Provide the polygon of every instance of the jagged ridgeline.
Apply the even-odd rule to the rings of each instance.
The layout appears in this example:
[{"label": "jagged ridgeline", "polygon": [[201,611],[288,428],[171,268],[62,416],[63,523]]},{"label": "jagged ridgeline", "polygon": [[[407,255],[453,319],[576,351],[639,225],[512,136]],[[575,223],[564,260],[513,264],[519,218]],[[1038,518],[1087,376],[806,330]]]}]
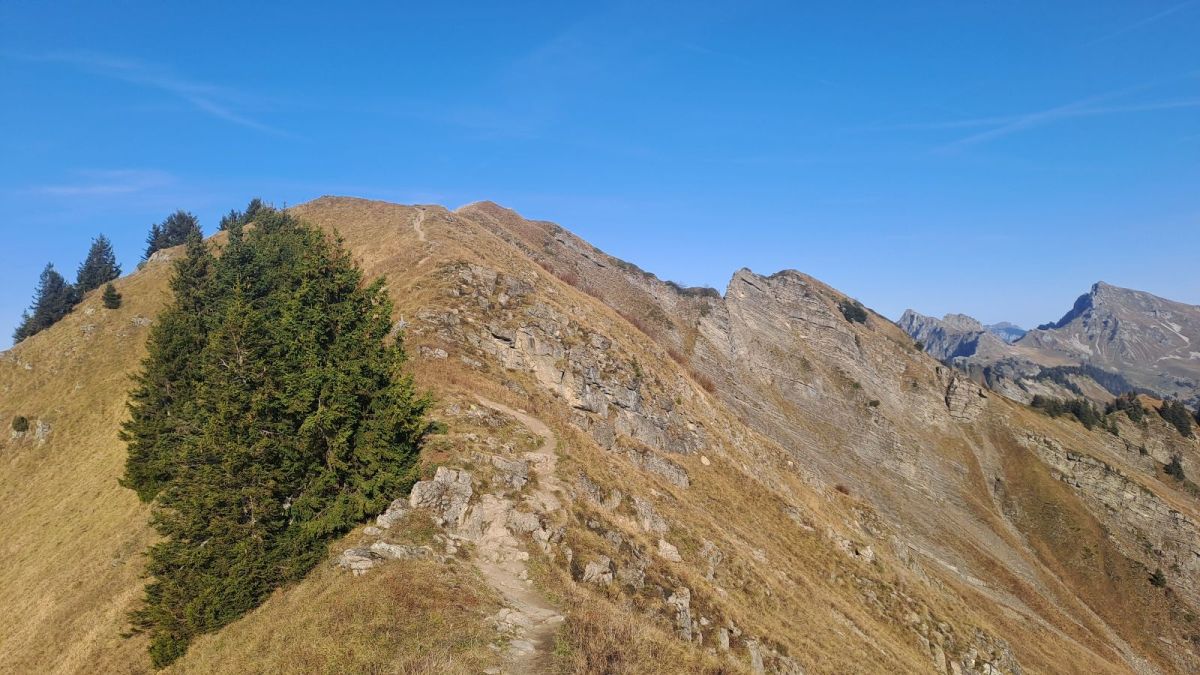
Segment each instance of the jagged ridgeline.
[{"label": "jagged ridgeline", "polygon": [[132,616],[135,628],[150,632],[152,662],[160,667],[182,656],[193,636],[220,628],[259,604],[279,585],[302,576],[325,556],[328,542],[409,489],[420,444],[429,427],[424,414],[430,402],[401,371],[405,356],[400,341],[391,337],[391,306],[380,281],[368,285],[340,242],[280,211],[258,211],[252,224],[233,223],[219,251],[192,234],[172,280],[173,303],[161,313],[148,341],[148,354],[131,396],[131,417],[122,431],[129,451],[123,484],[152,504],[153,526],[164,538],[150,549],[145,604]]}]

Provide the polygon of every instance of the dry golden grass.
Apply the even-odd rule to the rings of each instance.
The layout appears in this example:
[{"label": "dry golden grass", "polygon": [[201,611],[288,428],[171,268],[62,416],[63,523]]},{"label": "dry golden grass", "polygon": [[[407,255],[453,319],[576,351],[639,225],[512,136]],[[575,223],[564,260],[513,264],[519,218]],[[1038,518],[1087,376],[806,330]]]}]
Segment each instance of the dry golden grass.
[{"label": "dry golden grass", "polygon": [[[446,401],[469,401],[479,395],[527,410],[551,427],[559,439],[559,479],[570,485],[581,475],[627,496],[613,512],[579,499],[561,513],[576,563],[604,554],[623,566],[634,562],[633,546],[647,561],[644,590],[595,589],[572,581],[572,570],[534,554],[535,584],[568,616],[545,667],[552,672],[591,673],[743,672],[748,662],[745,641],[735,640],[732,655],[709,654],[713,644],[687,644],[675,638],[664,599],[677,585],[691,588],[693,614],[720,626],[729,622],[814,673],[929,672],[931,661],[905,620],[912,606],[965,641],[978,629],[1006,637],[1027,672],[1119,672],[1125,667],[1111,645],[1115,633],[1154,657],[1163,648],[1142,638],[1170,629],[1180,608],[1160,589],[1149,590],[1071,491],[1048,475],[1032,454],[982,422],[964,433],[924,427],[921,420],[885,419],[921,446],[922,470],[954,472],[956,482],[930,503],[875,466],[854,463],[855,444],[872,441],[875,430],[862,431],[873,369],[894,369],[908,397],[937,396],[934,365],[895,327],[876,320],[860,329],[863,371],[834,373],[824,355],[799,348],[778,358],[804,364],[805,377],[833,383],[808,408],[772,387],[758,390],[762,404],[786,413],[805,446],[789,449],[738,420],[707,375],[696,329],[672,314],[653,315],[631,291],[610,283],[582,293],[569,269],[556,277],[532,263],[552,226],[517,220],[488,206],[473,209],[505,220],[514,237],[506,239],[462,215],[429,206],[420,239],[413,227],[416,209],[359,200],[323,199],[294,209],[300,216],[341,233],[368,276],[386,276],[398,317],[423,328],[410,334],[410,344],[446,348],[448,359],[412,359],[416,381]],[[141,596],[141,552],[151,539],[145,508],[117,484],[125,452],[116,436],[130,373],[137,367],[146,330],[131,319],[152,316],[165,297],[166,266],[153,265],[117,283],[127,305],[107,314],[94,296],[59,325],[0,358],[0,524],[0,672],[139,672],[147,667],[143,638],[121,639],[126,613]],[[174,669],[179,672],[477,672],[496,663],[488,617],[497,601],[466,564],[390,563],[358,579],[325,564],[231,626],[198,640]],[[614,341],[613,357],[636,362],[649,398],[670,398],[679,414],[700,422],[712,441],[704,455],[670,457],[688,471],[691,487],[681,488],[606,449],[572,425],[572,408],[527,372],[509,371],[445,337],[454,324],[519,312],[455,295],[456,263],[475,262],[532,284],[535,301]],[[929,556],[900,557],[888,542],[895,532],[880,522],[868,500],[891,504],[917,531],[942,533],[941,547],[986,584],[977,586]],[[664,537],[679,548],[683,564],[657,558],[657,536],[640,530],[628,495],[647,497],[672,525]],[[1077,448],[1095,442],[1083,432],[998,401],[992,406],[1013,417],[991,424],[1028,426]],[[424,463],[474,467],[476,447],[452,431],[427,449]],[[1002,513],[989,496],[991,474],[976,455],[995,454],[1020,519]],[[8,438],[7,424],[18,413],[53,425],[46,444]],[[877,546],[871,564],[837,549],[826,530]],[[487,430],[465,426],[458,431],[497,436],[525,448],[532,438],[513,426]],[[707,579],[699,552],[707,539],[725,554],[714,578]],[[801,459],[845,470],[827,485],[813,479]],[[1138,477],[1174,505],[1188,497]],[[422,542],[432,537],[426,523],[405,525]],[[619,547],[599,531],[620,533]]]},{"label": "dry golden grass", "polygon": [[[25,341],[0,359],[0,520],[4,538],[0,548],[0,672],[126,672],[146,669],[145,644],[141,638],[122,639],[126,614],[141,599],[142,552],[151,541],[146,508],[116,482],[124,466],[125,450],[117,436],[130,375],[137,369],[146,333],[145,319],[153,316],[161,304],[170,265],[152,264],[144,271],[115,282],[125,301],[118,310],[105,310],[96,291],[58,325]],[[46,442],[9,438],[9,418],[18,413],[51,425]]]},{"label": "dry golden grass", "polygon": [[499,609],[499,602],[467,563],[449,565],[422,561],[394,561],[358,578],[327,564],[313,571],[303,582],[275,593],[265,604],[219,632],[198,638],[182,661],[167,673],[405,673],[480,673],[499,664],[499,655],[489,646],[498,638],[486,619]]}]

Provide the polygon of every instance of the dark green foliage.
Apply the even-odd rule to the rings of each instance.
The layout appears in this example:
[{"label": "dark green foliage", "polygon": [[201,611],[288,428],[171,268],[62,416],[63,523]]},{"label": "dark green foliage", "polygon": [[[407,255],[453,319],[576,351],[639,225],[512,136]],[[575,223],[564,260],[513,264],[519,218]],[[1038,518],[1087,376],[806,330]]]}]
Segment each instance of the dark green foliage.
[{"label": "dark green foliage", "polygon": [[1052,381],[1080,396],[1084,394],[1077,384],[1071,380],[1071,376],[1080,376],[1087,377],[1093,380],[1111,394],[1120,395],[1134,391],[1134,387],[1120,374],[1109,372],[1089,364],[1082,364],[1077,366],[1058,366],[1042,368],[1034,379],[1038,381]]},{"label": "dark green foliage", "polygon": [[102,301],[105,308],[110,309],[116,309],[120,307],[122,303],[122,297],[113,284],[109,283],[105,285],[102,297]]},{"label": "dark green foliage", "polygon": [[919,341],[915,341],[914,346],[915,349],[920,352],[925,352],[925,345],[923,341],[917,340]]},{"label": "dark green foliage", "polygon": [[167,217],[162,223],[153,225],[147,237],[147,248],[143,256],[143,260],[149,259],[153,254],[159,250],[184,244],[191,236],[201,236],[201,231],[197,219],[193,214],[180,210]]},{"label": "dark green foliage", "polygon": [[846,299],[839,302],[839,309],[846,320],[850,322],[865,323],[867,319],[867,313],[862,304],[855,300]]},{"label": "dark green foliage", "polygon": [[1099,411],[1090,401],[1081,398],[1064,400],[1056,398],[1035,395],[1031,402],[1031,406],[1052,417],[1057,417],[1068,413],[1073,416],[1088,429],[1103,424],[1103,417]]},{"label": "dark green foliage", "polygon": [[30,425],[28,418],[22,415],[18,415],[13,418],[11,424],[13,431],[20,433],[28,431]]},{"label": "dark green foliage", "polygon": [[1178,456],[1173,456],[1170,462],[1164,466],[1164,472],[1169,475],[1178,480],[1184,480],[1186,477],[1181,462],[1181,458]]},{"label": "dark green foliage", "polygon": [[279,584],[299,578],[325,557],[327,544],[410,488],[419,444],[431,428],[424,415],[429,403],[401,372],[405,354],[400,344],[388,344],[391,307],[380,282],[364,287],[361,275],[339,243],[277,211],[257,216],[255,229],[230,228],[230,240],[219,259],[194,235],[173,279],[174,303],[162,313],[149,338],[149,353],[131,398],[131,418],[122,433],[130,448],[123,484],[153,504],[153,524],[164,539],[151,548],[148,569],[154,580],[147,588],[145,606],[133,616],[135,626],[151,633],[151,655],[157,667],[179,658],[195,635],[222,627],[262,602]]},{"label": "dark green foliage", "polygon": [[241,227],[253,221],[260,213],[271,209],[271,207],[265,205],[261,199],[256,197],[251,199],[244,212],[233,209],[220,220],[218,230],[225,231],[237,226]]},{"label": "dark green foliage", "polygon": [[1145,419],[1146,412],[1135,392],[1129,392],[1119,396],[1107,405],[1105,411],[1105,415],[1120,411],[1124,411],[1131,421],[1141,424]]},{"label": "dark green foliage", "polygon": [[1166,586],[1167,582],[1166,578],[1161,569],[1162,568],[1156,568],[1155,572],[1149,577],[1149,581],[1153,586],[1161,588]]},{"label": "dark green foliage", "polygon": [[77,271],[76,287],[81,295],[99,287],[119,277],[121,270],[114,253],[110,241],[101,233],[92,243],[87,256]]},{"label": "dark green foliage", "polygon": [[721,297],[720,292],[714,288],[705,286],[687,287],[681,285],[676,282],[669,280],[665,282],[667,286],[677,293],[689,297],[704,297],[718,299]]},{"label": "dark green foliage", "polygon": [[25,313],[13,336],[14,342],[19,342],[51,326],[68,314],[78,301],[79,296],[75,288],[71,285],[54,269],[53,264],[47,264],[40,276],[34,299],[30,311]]},{"label": "dark green foliage", "polygon": [[1174,400],[1165,400],[1158,410],[1159,415],[1166,421],[1174,426],[1182,436],[1189,438],[1193,437],[1192,424],[1192,416],[1186,407],[1182,402]]}]

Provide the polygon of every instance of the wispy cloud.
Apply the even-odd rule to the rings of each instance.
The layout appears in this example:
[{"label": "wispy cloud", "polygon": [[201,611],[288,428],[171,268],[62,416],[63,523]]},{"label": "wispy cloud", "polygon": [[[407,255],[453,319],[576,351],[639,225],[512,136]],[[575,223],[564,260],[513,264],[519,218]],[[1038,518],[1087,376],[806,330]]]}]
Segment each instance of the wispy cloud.
[{"label": "wispy cloud", "polygon": [[35,194],[59,197],[98,197],[138,193],[163,187],[174,183],[175,177],[165,171],[132,169],[121,169],[117,170],[82,170],[75,172],[79,179],[68,182],[33,186],[27,190]]},{"label": "wispy cloud", "polygon": [[[1017,115],[984,117],[930,123],[906,125],[894,128],[927,129],[952,129],[992,127],[956,140],[938,149],[943,152],[957,150],[994,140],[1023,131],[1068,119],[1181,109],[1200,108],[1200,98],[1191,98],[1122,104],[1113,102],[1131,94],[1149,89],[1162,83],[1156,82],[1100,94],[1050,108]],[[1196,73],[1187,73],[1184,78],[1194,77]]]},{"label": "wispy cloud", "polygon": [[165,66],[93,52],[56,52],[24,56],[25,60],[63,64],[87,73],[153,89],[172,95],[187,103],[197,110],[215,118],[240,126],[262,132],[282,136],[290,136],[286,132],[249,117],[237,109],[247,104],[249,97],[241,92],[225,86],[190,79],[180,75]]},{"label": "wispy cloud", "polygon": [[1200,0],[1188,0],[1128,24],[1115,31],[1088,42],[1083,46],[1091,46],[1109,41],[1140,29],[1194,6],[1200,4]]}]

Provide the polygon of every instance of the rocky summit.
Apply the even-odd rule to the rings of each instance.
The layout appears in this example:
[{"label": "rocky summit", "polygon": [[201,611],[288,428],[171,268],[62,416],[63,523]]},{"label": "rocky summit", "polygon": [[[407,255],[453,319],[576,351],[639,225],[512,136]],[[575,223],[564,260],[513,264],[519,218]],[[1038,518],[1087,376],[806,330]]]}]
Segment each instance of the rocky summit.
[{"label": "rocky summit", "polygon": [[[288,211],[340,238],[367,278],[383,278],[416,385],[432,393],[438,432],[424,444],[412,489],[331,546],[324,563],[239,619],[199,639],[169,669],[175,672],[1183,673],[1200,671],[1200,462],[1200,444],[1157,416],[1113,412],[1093,428],[1025,406],[1041,368],[1082,364],[1119,374],[1138,388],[1180,394],[1195,386],[1200,309],[1098,283],[1062,320],[1019,337],[959,315],[937,320],[907,312],[899,326],[801,271],[737,271],[723,290],[682,287],[604,253],[557,224],[532,220],[488,201],[459,209],[324,196]],[[0,672],[145,672],[146,636],[126,632],[146,578],[144,548],[155,540],[146,507],[118,483],[127,452],[119,434],[126,396],[155,317],[170,298],[173,248],[115,283],[125,302],[106,312],[94,292],[58,323],[0,355],[0,420],[26,418],[30,430],[1,436]],[[1008,379],[987,379],[1005,364]]]},{"label": "rocky summit", "polygon": [[1178,398],[1194,405],[1200,400],[1200,308],[1098,281],[1058,320],[1027,331],[1001,326],[986,327],[965,315],[948,315],[939,321],[907,309],[898,324],[933,356],[976,374],[980,380],[1018,400],[1028,401],[1033,395],[1084,395],[1101,402],[1128,391],[1139,391],[1160,398]]}]

